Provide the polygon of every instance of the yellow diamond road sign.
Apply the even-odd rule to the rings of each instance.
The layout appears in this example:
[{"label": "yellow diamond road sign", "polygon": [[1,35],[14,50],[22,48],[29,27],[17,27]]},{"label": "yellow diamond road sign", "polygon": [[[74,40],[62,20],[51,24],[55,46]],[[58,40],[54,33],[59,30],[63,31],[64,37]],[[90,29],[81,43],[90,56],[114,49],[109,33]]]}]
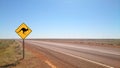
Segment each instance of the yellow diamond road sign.
[{"label": "yellow diamond road sign", "polygon": [[23,23],[14,31],[23,39],[24,39],[33,31],[24,23]]}]

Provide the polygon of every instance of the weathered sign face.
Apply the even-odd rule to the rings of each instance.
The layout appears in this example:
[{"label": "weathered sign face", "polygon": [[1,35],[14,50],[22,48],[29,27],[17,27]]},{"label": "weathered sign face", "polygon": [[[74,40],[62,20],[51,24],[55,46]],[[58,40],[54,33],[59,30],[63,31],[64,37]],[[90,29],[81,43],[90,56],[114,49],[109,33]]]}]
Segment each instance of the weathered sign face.
[{"label": "weathered sign face", "polygon": [[23,39],[24,39],[33,31],[24,23],[23,23],[14,31]]}]

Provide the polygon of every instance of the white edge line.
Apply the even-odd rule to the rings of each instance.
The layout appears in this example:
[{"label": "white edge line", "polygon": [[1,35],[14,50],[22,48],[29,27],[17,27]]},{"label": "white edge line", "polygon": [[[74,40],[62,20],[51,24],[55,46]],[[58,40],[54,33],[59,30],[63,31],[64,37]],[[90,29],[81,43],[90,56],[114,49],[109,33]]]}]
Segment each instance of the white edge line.
[{"label": "white edge line", "polygon": [[70,54],[65,53],[61,52],[62,53],[66,55],[74,57],[80,59],[90,62],[96,64],[109,68],[114,68],[114,67],[101,63],[94,61],[81,57]]}]

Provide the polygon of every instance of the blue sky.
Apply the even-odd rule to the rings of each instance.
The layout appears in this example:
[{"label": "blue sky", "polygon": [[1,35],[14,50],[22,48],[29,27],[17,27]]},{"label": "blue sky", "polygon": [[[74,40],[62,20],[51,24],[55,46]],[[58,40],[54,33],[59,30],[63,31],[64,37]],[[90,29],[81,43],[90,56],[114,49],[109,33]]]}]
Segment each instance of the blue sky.
[{"label": "blue sky", "polygon": [[120,39],[120,0],[0,0],[0,39],[5,38],[21,38],[15,33],[15,29],[23,22],[24,22],[32,29],[32,33],[26,38],[116,38]]}]

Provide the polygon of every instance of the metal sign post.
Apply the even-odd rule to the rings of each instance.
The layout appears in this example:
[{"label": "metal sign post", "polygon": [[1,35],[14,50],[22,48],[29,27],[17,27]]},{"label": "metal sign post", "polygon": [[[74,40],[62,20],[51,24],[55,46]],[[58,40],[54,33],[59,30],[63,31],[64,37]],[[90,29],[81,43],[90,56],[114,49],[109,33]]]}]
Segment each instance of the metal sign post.
[{"label": "metal sign post", "polygon": [[25,52],[24,49],[25,51],[24,47],[25,49],[24,42],[24,38],[23,41],[23,60],[25,56]]},{"label": "metal sign post", "polygon": [[33,31],[24,23],[22,23],[15,31],[23,40],[23,60],[25,56],[25,44],[24,46],[25,42],[24,43],[25,38]]}]

